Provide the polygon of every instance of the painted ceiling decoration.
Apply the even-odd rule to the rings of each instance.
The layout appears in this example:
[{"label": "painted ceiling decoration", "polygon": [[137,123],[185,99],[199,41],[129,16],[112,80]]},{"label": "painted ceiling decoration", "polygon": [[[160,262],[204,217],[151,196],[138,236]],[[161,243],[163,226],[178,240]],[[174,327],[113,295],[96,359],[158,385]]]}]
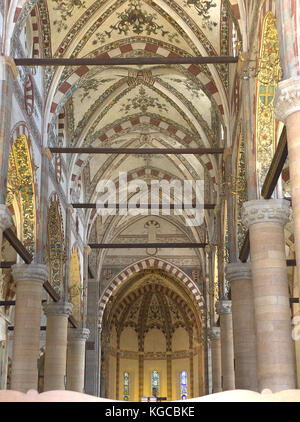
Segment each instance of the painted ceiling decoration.
[{"label": "painted ceiling decoration", "polygon": [[[65,119],[64,146],[167,148],[225,147],[227,134],[220,136],[230,125],[229,84],[233,68],[226,64],[208,65],[89,66],[45,67],[46,116],[45,129],[48,133],[49,146],[56,146],[61,141],[56,128],[61,126],[59,117],[63,112]],[[26,22],[26,15],[33,10],[39,25],[40,57],[68,58],[101,57],[105,58],[122,57],[179,57],[232,55],[232,34],[234,22],[239,37],[240,31],[229,0],[41,0],[29,0],[20,14],[14,36]],[[117,180],[119,170],[126,171],[131,178],[140,178],[148,183],[152,179],[158,180],[164,177],[168,180],[208,178],[212,201],[216,201],[219,189],[219,158],[212,155],[196,156],[183,156],[165,155],[161,156],[93,155],[83,154],[67,156],[61,153],[59,167],[68,180],[70,199],[81,202],[78,193],[78,183],[83,181],[83,197],[88,201],[95,201],[98,181],[105,178]],[[107,218],[105,229],[98,235],[105,240],[112,239],[116,241],[138,224],[139,218]],[[193,241],[205,238],[205,226],[191,229],[184,226],[183,218],[172,216],[170,220],[178,236]],[[100,224],[94,211],[90,210],[80,216],[90,224]],[[106,254],[101,252],[98,257],[105,260]],[[195,250],[195,257],[203,252]],[[206,219],[211,218],[206,212]]]}]

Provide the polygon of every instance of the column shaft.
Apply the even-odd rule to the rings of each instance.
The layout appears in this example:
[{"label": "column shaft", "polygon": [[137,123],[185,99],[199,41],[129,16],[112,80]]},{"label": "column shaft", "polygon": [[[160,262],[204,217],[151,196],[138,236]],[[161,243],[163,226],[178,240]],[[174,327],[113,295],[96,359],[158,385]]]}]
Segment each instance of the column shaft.
[{"label": "column shaft", "polygon": [[217,311],[220,316],[221,340],[221,356],[222,378],[222,391],[234,390],[235,388],[234,358],[233,341],[233,329],[232,322],[231,305],[231,301],[223,300],[217,303]]},{"label": "column shaft", "polygon": [[222,391],[221,380],[221,352],[220,331],[220,327],[213,327],[210,331],[211,358],[212,360],[212,390],[213,394],[217,393]]},{"label": "column shaft", "polygon": [[38,375],[38,363],[40,343],[40,330],[42,302],[42,285],[48,278],[48,269],[45,265],[31,264],[22,264],[12,266],[12,273],[13,277],[16,282],[16,298],[14,324],[14,333],[11,381],[11,389],[17,391],[26,392],[31,389],[37,389]]},{"label": "column shaft", "polygon": [[86,341],[89,335],[89,329],[78,329],[70,328],[68,338],[67,361],[67,368],[66,366],[67,377],[66,390],[80,392],[84,392],[84,386],[85,364],[85,347]]},{"label": "column shaft", "polygon": [[65,390],[66,374],[67,337],[68,321],[68,317],[70,314],[72,309],[72,305],[68,303],[51,303],[46,305],[44,309],[47,316],[46,343],[44,378],[44,391]]},{"label": "column shaft", "polygon": [[246,390],[257,391],[256,346],[256,340],[253,293],[252,284],[251,264],[234,263],[227,265],[226,272],[227,279],[230,283],[231,289],[232,308],[233,330],[234,355],[235,367],[235,385],[236,389],[242,389]]},{"label": "column shaft", "polygon": [[250,249],[252,266],[253,288],[257,345],[257,367],[258,387],[260,392],[264,389],[270,389],[274,392],[295,388],[294,365],[288,285],[285,250],[284,225],[288,221],[289,213],[289,205],[287,200],[261,200],[248,202],[243,205],[243,221],[249,227],[250,235]]}]

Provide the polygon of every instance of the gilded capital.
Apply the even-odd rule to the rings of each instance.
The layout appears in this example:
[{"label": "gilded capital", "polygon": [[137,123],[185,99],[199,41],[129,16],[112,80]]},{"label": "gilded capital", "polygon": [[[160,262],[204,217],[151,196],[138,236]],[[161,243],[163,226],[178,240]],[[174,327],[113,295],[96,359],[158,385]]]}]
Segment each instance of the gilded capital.
[{"label": "gilded capital", "polygon": [[216,303],[216,310],[217,314],[221,315],[224,314],[231,314],[232,312],[232,304],[231,300],[222,300]]},{"label": "gilded capital", "polygon": [[225,272],[227,281],[231,283],[231,282],[245,280],[252,280],[251,264],[250,263],[246,263],[236,262],[238,263],[233,263],[227,264]]},{"label": "gilded capital", "polygon": [[3,231],[10,227],[13,224],[12,217],[11,213],[6,205],[2,204],[0,204],[0,229],[4,230]]},{"label": "gilded capital", "polygon": [[254,224],[264,223],[268,222],[272,222],[284,225],[289,221],[290,211],[290,205],[288,201],[284,199],[270,199],[268,200],[254,200],[244,203],[242,209],[242,220],[244,225],[249,228]]},{"label": "gilded capital", "polygon": [[221,339],[220,338],[220,327],[213,327],[208,330],[209,339],[212,341]]},{"label": "gilded capital", "polygon": [[90,330],[86,328],[69,328],[68,331],[68,341],[74,342],[72,341],[85,341],[88,339],[90,332]]},{"label": "gilded capital", "polygon": [[43,308],[45,313],[47,317],[52,316],[64,316],[68,317],[72,312],[73,305],[71,303],[65,302],[53,302],[45,304],[44,304]]},{"label": "gilded capital", "polygon": [[46,265],[40,264],[16,264],[12,266],[12,274],[13,278],[16,283],[20,282],[27,281],[42,283],[48,281],[49,275],[49,269]]},{"label": "gilded capital", "polygon": [[292,114],[300,110],[300,77],[293,77],[286,80],[281,81],[278,85],[274,101],[275,111],[275,118],[285,123],[288,117]]}]

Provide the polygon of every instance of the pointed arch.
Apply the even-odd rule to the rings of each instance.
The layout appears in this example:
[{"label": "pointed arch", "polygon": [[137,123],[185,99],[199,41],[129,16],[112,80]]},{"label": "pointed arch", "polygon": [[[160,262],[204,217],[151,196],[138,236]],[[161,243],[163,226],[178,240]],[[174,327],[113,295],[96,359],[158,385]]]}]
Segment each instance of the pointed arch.
[{"label": "pointed arch", "polygon": [[205,302],[202,294],[197,286],[188,275],[183,272],[180,268],[164,260],[157,258],[145,258],[129,266],[116,276],[112,280],[103,293],[99,301],[99,327],[101,330],[103,315],[104,311],[107,304],[115,289],[124,281],[129,277],[138,272],[142,270],[150,268],[154,268],[161,269],[173,275],[179,279],[190,291],[194,297],[198,305],[200,311],[203,312],[204,310]]}]

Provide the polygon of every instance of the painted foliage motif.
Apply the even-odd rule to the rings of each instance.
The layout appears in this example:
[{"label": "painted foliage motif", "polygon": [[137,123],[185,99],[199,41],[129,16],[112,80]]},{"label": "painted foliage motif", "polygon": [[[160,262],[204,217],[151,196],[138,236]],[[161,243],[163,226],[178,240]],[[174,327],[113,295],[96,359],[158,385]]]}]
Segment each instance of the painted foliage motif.
[{"label": "painted foliage motif", "polygon": [[64,242],[62,224],[62,220],[58,201],[53,201],[50,205],[48,212],[47,225],[47,239],[48,245],[47,245],[49,265],[50,271],[50,282],[53,287],[57,293],[61,293],[62,284],[63,280],[63,270],[64,248],[63,249]]},{"label": "painted foliage motif", "polygon": [[20,210],[22,222],[21,227],[23,228],[22,235],[23,244],[32,255],[34,253],[36,244],[36,207],[35,190],[33,170],[31,158],[26,135],[20,135],[15,141],[12,146],[9,156],[6,205],[8,206],[12,205],[14,201],[16,201]]},{"label": "painted foliage motif", "polygon": [[277,85],[281,78],[281,72],[276,22],[275,16],[270,12],[265,16],[263,27],[260,56],[258,69],[257,96],[257,118],[256,137],[257,141],[256,145],[257,163],[257,176],[259,193],[264,182],[274,154],[276,145],[275,146],[276,139],[274,111],[274,101]]}]

